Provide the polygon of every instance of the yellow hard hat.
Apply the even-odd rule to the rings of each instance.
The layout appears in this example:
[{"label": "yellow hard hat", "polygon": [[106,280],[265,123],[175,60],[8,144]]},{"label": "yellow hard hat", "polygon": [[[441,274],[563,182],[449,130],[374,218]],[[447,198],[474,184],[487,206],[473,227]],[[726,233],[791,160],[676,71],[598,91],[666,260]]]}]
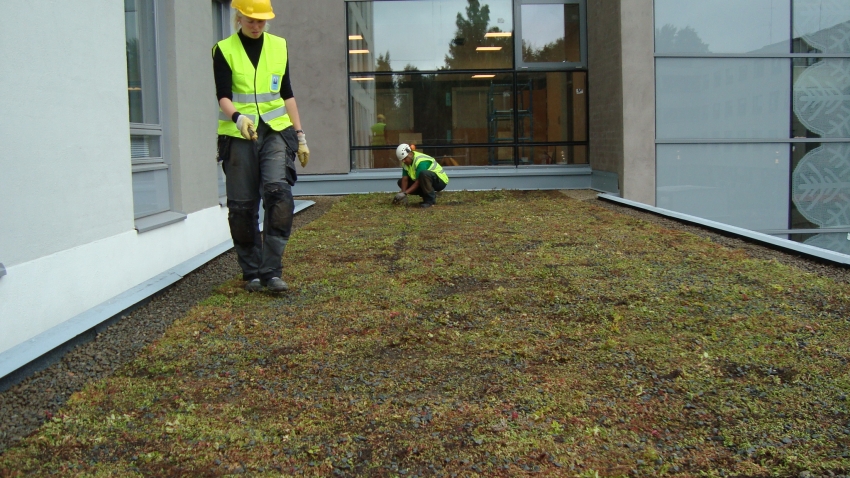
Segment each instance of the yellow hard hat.
[{"label": "yellow hard hat", "polygon": [[247,17],[262,20],[269,20],[275,17],[270,0],[233,0],[231,6]]}]

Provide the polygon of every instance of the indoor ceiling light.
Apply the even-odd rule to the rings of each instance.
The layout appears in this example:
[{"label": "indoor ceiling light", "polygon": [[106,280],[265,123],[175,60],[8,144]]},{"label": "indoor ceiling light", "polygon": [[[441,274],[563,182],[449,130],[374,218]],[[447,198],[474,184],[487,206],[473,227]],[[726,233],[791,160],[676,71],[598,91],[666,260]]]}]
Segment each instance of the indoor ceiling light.
[{"label": "indoor ceiling light", "polygon": [[363,39],[362,35],[357,34],[355,35],[350,35],[349,34],[348,39],[353,41],[356,40],[361,40]]},{"label": "indoor ceiling light", "polygon": [[493,74],[479,74],[475,75],[472,75],[472,78],[493,78],[496,76]]},{"label": "indoor ceiling light", "polygon": [[500,46],[480,46],[476,48],[476,51],[498,51],[502,49],[502,47]]},{"label": "indoor ceiling light", "polygon": [[509,32],[489,32],[485,34],[485,38],[508,37],[511,37],[513,33]]},{"label": "indoor ceiling light", "polygon": [[368,54],[369,52],[369,50],[361,49],[360,50],[356,49],[349,50],[350,55],[351,54]]},{"label": "indoor ceiling light", "polygon": [[352,81],[373,81],[376,79],[373,77],[354,77],[353,76]]}]

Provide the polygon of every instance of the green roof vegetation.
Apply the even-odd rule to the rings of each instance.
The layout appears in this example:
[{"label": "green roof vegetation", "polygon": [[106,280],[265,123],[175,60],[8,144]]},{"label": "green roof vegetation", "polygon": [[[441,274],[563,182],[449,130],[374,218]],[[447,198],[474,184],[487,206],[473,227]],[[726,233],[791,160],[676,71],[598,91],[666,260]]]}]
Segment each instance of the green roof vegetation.
[{"label": "green roof vegetation", "polygon": [[224,284],[122,370],[74,395],[64,408],[34,434],[0,455],[0,477],[22,473],[103,476],[213,476],[226,474],[336,476],[513,476],[537,472],[548,476],[697,475],[782,476],[850,471],[849,373],[850,290],[847,285],[773,261],[757,260],[689,233],[668,229],[554,192],[444,192],[433,209],[391,206],[389,194],[351,195],[292,236],[284,261],[284,278],[292,288],[287,294],[246,293],[237,279]]}]

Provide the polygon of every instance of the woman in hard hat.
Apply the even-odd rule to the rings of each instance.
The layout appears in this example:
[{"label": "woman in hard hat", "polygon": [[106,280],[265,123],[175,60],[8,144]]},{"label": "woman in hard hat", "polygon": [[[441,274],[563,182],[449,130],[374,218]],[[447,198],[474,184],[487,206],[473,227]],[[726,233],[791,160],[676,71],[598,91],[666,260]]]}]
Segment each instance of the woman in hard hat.
[{"label": "woman in hard hat", "polygon": [[[294,202],[291,189],[297,179],[294,160],[296,154],[303,168],[308,164],[309,153],[290,81],[287,45],[285,39],[265,32],[267,21],[275,17],[269,0],[233,0],[235,34],[217,43],[213,48],[213,65],[217,95],[220,107],[218,126],[219,143],[218,149],[225,173],[230,232],[248,291],[259,291],[264,287],[273,292],[284,292],[289,286],[282,279],[282,257],[290,235],[294,210]],[[263,236],[258,229],[258,217],[261,192],[265,212]]]}]

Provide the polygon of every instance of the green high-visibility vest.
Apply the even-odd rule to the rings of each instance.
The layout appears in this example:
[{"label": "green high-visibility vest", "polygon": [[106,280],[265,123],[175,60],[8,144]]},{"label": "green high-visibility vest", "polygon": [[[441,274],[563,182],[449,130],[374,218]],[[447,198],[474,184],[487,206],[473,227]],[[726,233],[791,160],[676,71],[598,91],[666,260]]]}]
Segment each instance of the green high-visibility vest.
[{"label": "green high-visibility vest", "polygon": [[443,170],[442,166],[432,157],[425,154],[413,151],[413,160],[410,166],[403,164],[402,165],[408,176],[411,180],[416,181],[417,177],[417,166],[423,161],[430,161],[431,165],[427,169],[433,172],[447,185],[449,181],[448,175]]},{"label": "green high-visibility vest", "polygon": [[[257,68],[255,69],[245,50],[237,33],[215,44],[221,51],[232,71],[232,101],[237,111],[251,119],[255,125],[259,125],[258,116],[275,131],[282,131],[293,124],[288,114],[283,100],[279,94],[288,59],[285,39],[264,32],[263,46]],[[243,138],[235,123],[220,110],[217,134]]]}]

